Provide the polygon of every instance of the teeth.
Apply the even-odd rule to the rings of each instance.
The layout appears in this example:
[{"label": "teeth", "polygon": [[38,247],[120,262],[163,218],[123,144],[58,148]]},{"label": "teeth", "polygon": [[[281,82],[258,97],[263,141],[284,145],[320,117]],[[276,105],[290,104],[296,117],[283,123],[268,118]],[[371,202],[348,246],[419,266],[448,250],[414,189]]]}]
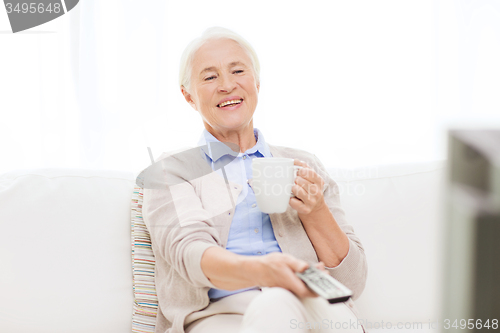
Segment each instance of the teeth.
[{"label": "teeth", "polygon": [[232,100],[224,102],[219,104],[219,107],[223,107],[228,105],[231,104],[238,104],[242,102],[242,99],[237,99],[239,100]]}]

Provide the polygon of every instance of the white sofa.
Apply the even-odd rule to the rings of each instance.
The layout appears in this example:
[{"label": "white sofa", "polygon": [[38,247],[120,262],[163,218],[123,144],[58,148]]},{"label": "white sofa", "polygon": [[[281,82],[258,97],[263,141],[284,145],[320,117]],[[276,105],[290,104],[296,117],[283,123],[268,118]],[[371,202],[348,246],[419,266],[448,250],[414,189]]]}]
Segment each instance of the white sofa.
[{"label": "white sofa", "polygon": [[[136,173],[106,170],[52,169],[13,170],[0,176],[0,332],[61,333],[85,332],[130,333],[133,297],[132,286],[130,212],[132,191],[135,184]],[[436,321],[439,315],[440,263],[442,213],[440,209],[445,175],[445,161],[423,163],[390,165],[351,169],[328,169],[340,186],[342,203],[348,217],[364,245],[369,267],[368,279],[364,293],[356,302],[368,329],[381,327],[381,322],[393,324],[421,322],[426,330],[429,321]]]}]

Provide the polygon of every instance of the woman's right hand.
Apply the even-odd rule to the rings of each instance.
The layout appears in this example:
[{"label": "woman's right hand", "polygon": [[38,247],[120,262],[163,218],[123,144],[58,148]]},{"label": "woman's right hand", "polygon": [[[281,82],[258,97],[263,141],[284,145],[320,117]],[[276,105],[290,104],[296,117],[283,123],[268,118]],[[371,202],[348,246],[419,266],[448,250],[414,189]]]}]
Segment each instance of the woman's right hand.
[{"label": "woman's right hand", "polygon": [[[280,287],[288,290],[292,292],[298,297],[317,297],[318,295],[309,289],[299,277],[295,273],[304,271],[310,266],[307,262],[300,259],[296,258],[291,255],[279,252],[275,252],[263,256],[253,257],[257,263],[254,277],[256,285],[263,287]],[[325,271],[323,262],[314,265],[321,270]]]}]

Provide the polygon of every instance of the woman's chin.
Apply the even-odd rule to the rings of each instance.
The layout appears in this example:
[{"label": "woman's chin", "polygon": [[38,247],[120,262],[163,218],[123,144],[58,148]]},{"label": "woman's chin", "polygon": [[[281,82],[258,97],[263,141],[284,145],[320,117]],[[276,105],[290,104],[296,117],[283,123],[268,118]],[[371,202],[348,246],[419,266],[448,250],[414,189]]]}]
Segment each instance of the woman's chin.
[{"label": "woman's chin", "polygon": [[246,128],[245,127],[243,124],[229,124],[225,126],[224,125],[224,129],[228,131],[235,132],[241,131]]},{"label": "woman's chin", "polygon": [[236,119],[232,120],[226,118],[225,121],[220,123],[219,127],[229,131],[237,131],[246,129],[246,128],[252,124],[248,119]]}]

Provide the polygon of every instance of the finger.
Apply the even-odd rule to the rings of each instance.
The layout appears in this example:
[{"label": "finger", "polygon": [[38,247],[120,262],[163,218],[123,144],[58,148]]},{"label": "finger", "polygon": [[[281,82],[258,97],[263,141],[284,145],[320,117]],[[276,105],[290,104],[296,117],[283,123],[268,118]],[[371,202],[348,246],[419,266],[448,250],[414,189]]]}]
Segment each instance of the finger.
[{"label": "finger", "polygon": [[290,205],[292,209],[296,210],[298,213],[302,214],[306,214],[307,212],[307,208],[303,202],[299,199],[295,197],[291,197],[293,198],[290,198],[289,205]]},{"label": "finger", "polygon": [[304,167],[298,171],[297,175],[315,184],[320,184],[324,181],[323,180],[316,171],[311,168],[307,167]]},{"label": "finger", "polygon": [[[295,274],[289,278],[293,285],[290,290],[299,297],[318,297],[318,295],[314,292]],[[311,265],[305,261],[292,257],[293,261],[293,268],[298,269],[294,272],[303,272]]]},{"label": "finger", "polygon": [[[297,276],[295,276],[295,278],[298,282],[298,292],[297,296],[302,297],[318,297],[318,295],[307,286],[304,281]],[[310,264],[304,261],[305,265],[306,265],[306,269],[309,268]],[[306,271],[305,270],[301,271],[302,272]]]},{"label": "finger", "polygon": [[292,270],[285,273],[288,276],[284,279],[288,282],[286,288],[293,292],[297,297],[316,297],[316,294],[310,290],[307,286],[296,274],[296,272],[303,272],[310,266],[307,262],[291,257],[288,262],[289,266]]},{"label": "finger", "polygon": [[295,196],[295,197],[299,199],[307,206],[311,205],[312,200],[313,202],[314,196],[312,195],[303,188],[296,184],[292,186],[292,192]]},{"label": "finger", "polygon": [[301,209],[305,207],[305,205],[303,201],[296,197],[291,197],[289,203],[292,208],[296,210],[297,210]]},{"label": "finger", "polygon": [[292,187],[292,192],[295,196],[303,201],[302,199],[305,197],[307,197],[307,191],[302,187],[296,184],[295,183]]},{"label": "finger", "polygon": [[327,272],[327,271],[323,262],[321,261],[317,263],[316,262],[315,267],[325,272]]},{"label": "finger", "polygon": [[290,205],[292,209],[296,210],[298,214],[302,214],[306,215],[310,213],[311,213],[312,209],[302,201],[300,199],[296,198],[291,198],[289,202]]},{"label": "finger", "polygon": [[308,177],[308,178],[320,180],[321,178],[308,164],[302,161],[296,160],[294,160],[294,165],[303,167],[297,170],[297,175],[303,175]]},{"label": "finger", "polygon": [[295,179],[295,184],[296,184],[306,189],[310,186],[315,185],[312,182],[306,179],[301,176],[297,176]]},{"label": "finger", "polygon": [[292,262],[291,263],[291,267],[294,272],[304,272],[309,266],[309,264],[305,261],[299,259],[293,258]]},{"label": "finger", "polygon": [[294,165],[296,165],[306,167],[308,166],[307,163],[306,163],[303,161],[296,159],[294,159]]},{"label": "finger", "polygon": [[299,297],[317,297],[318,295],[308,287],[307,286],[301,279],[296,276],[295,277],[296,283],[294,283],[293,289],[292,291]]},{"label": "finger", "polygon": [[295,184],[301,187],[311,196],[315,196],[322,195],[322,188],[318,185],[310,182],[310,181],[303,178],[299,176],[300,177],[296,177]]},{"label": "finger", "polygon": [[309,288],[306,285],[306,290],[308,291],[304,292],[301,296],[298,296],[304,298],[307,297],[319,297],[319,295],[317,294]]},{"label": "finger", "polygon": [[[294,256],[290,254],[284,253],[276,253],[280,259],[281,262],[290,268],[292,272],[291,273],[299,272],[303,271],[309,267],[309,265],[306,261],[299,259]],[[266,256],[270,256],[274,253],[271,253]]]},{"label": "finger", "polygon": [[298,296],[301,297],[318,297],[318,294],[317,294],[312,290],[301,280],[302,286],[300,289],[300,293],[296,295]]}]

